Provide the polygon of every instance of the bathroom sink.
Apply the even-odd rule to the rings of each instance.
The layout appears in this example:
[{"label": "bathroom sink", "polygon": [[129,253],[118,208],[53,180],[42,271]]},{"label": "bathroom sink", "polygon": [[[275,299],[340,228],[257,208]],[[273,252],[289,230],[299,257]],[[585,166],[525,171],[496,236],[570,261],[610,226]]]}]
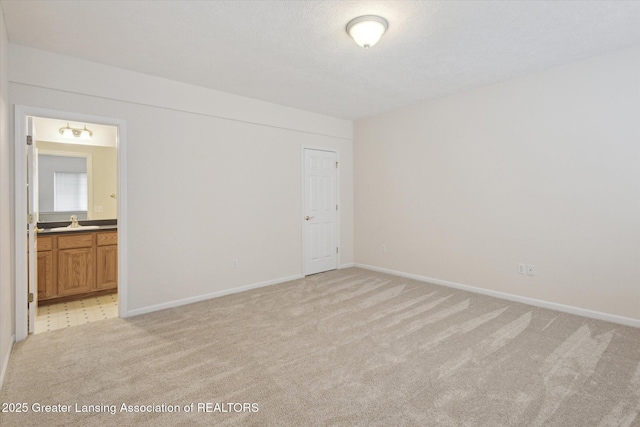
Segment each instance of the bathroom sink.
[{"label": "bathroom sink", "polygon": [[96,229],[100,228],[100,226],[92,225],[93,226],[88,226],[68,227],[58,227],[50,229],[48,230],[51,231],[84,231]]}]

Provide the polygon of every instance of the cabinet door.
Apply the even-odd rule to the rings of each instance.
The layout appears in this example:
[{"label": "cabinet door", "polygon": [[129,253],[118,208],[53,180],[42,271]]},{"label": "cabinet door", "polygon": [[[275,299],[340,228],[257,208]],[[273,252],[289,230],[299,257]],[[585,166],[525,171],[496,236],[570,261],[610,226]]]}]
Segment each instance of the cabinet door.
[{"label": "cabinet door", "polygon": [[117,289],[117,260],[118,256],[117,245],[111,245],[107,246],[97,246],[96,279],[96,289]]},{"label": "cabinet door", "polygon": [[38,300],[42,300],[54,297],[55,293],[53,285],[53,251],[39,251],[37,254],[37,265],[38,295]]},{"label": "cabinet door", "polygon": [[95,281],[94,256],[94,248],[78,248],[76,249],[64,249],[58,251],[58,273],[57,278],[58,292],[58,296],[72,295],[81,293],[88,292],[94,289]]}]

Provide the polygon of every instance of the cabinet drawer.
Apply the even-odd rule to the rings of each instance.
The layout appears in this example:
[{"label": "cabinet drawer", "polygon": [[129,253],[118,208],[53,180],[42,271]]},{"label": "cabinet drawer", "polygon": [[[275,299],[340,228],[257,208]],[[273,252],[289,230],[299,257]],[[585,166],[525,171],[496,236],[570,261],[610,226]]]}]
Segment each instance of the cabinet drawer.
[{"label": "cabinet drawer", "polygon": [[37,250],[38,252],[43,251],[48,251],[52,250],[53,246],[53,239],[50,235],[49,237],[37,237]]},{"label": "cabinet drawer", "polygon": [[97,246],[114,245],[118,244],[117,243],[117,232],[100,232],[102,233],[97,233]]},{"label": "cabinet drawer", "polygon": [[58,249],[66,249],[75,248],[90,247],[92,246],[93,238],[93,234],[82,234],[78,235],[62,236],[58,236]]}]

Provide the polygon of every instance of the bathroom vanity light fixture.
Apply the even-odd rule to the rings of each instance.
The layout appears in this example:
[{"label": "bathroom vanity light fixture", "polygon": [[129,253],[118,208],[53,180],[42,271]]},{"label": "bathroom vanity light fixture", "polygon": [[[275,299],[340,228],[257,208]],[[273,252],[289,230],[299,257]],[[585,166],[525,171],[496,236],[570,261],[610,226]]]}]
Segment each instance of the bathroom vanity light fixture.
[{"label": "bathroom vanity light fixture", "polygon": [[367,49],[376,44],[380,39],[383,34],[388,28],[388,23],[383,17],[372,15],[366,15],[355,18],[347,24],[346,31],[354,40],[357,44]]},{"label": "bathroom vanity light fixture", "polygon": [[65,137],[74,137],[87,140],[93,136],[93,132],[87,128],[85,124],[84,129],[74,128],[70,127],[68,122],[66,126],[59,129],[60,134]]}]

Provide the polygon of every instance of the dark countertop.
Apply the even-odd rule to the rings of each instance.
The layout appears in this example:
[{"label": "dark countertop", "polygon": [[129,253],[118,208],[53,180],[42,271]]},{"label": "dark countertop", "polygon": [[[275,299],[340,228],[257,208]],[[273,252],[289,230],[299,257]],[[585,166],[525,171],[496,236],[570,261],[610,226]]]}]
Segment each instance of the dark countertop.
[{"label": "dark countertop", "polygon": [[53,222],[39,223],[37,224],[38,228],[42,230],[37,233],[41,235],[76,234],[81,233],[97,232],[117,230],[117,219],[106,219],[104,220],[82,220],[78,221],[81,226],[100,226],[96,230],[96,228],[84,230],[83,229],[68,231],[52,231],[53,228],[66,227],[70,225],[70,221]]}]

